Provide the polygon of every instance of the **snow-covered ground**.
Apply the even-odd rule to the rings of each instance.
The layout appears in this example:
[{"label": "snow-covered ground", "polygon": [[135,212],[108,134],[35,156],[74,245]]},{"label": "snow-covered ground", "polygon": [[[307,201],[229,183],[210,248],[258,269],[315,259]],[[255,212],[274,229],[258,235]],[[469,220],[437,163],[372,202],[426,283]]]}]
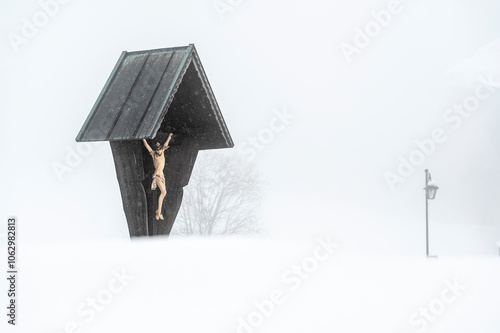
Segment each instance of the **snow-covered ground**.
[{"label": "snow-covered ground", "polygon": [[500,328],[498,319],[500,266],[499,258],[446,257],[426,260],[421,257],[349,255],[333,235],[318,235],[308,241],[293,241],[282,239],[180,239],[103,243],[80,243],[25,246],[21,254],[19,286],[20,290],[18,326],[14,329],[2,323],[2,332],[130,332],[137,331],[160,332],[168,331],[179,332],[396,332],[498,332]]}]

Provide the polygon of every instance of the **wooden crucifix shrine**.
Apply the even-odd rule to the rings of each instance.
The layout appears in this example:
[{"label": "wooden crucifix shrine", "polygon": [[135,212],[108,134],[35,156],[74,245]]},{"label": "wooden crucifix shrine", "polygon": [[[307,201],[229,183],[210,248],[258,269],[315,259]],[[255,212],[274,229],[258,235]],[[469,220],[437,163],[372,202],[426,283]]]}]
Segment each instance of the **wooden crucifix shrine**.
[{"label": "wooden crucifix shrine", "polygon": [[[109,141],[113,156],[125,214],[131,237],[166,235],[170,233],[182,201],[183,187],[187,185],[199,150],[209,149],[230,148],[234,145],[194,46],[190,46],[133,52],[123,52],[76,139],[78,142],[101,141]],[[172,136],[165,151],[164,184],[167,192],[160,212],[164,219],[157,219],[156,211],[161,190],[152,190],[152,183],[155,178],[155,168],[150,152],[143,142],[143,138],[153,150],[157,143],[163,146],[171,132]]]}]

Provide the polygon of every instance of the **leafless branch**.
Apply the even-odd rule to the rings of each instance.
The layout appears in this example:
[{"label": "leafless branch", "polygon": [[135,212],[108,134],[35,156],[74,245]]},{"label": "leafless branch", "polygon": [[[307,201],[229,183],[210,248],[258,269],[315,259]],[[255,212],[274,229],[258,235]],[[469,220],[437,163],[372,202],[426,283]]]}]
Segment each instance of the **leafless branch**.
[{"label": "leafless branch", "polygon": [[206,154],[200,153],[190,180],[190,184],[186,187],[183,202],[172,231],[172,235],[192,235],[205,236],[214,235],[255,234],[261,231],[259,223],[259,212],[262,201],[263,182],[255,167],[234,154],[216,154],[212,151]]}]

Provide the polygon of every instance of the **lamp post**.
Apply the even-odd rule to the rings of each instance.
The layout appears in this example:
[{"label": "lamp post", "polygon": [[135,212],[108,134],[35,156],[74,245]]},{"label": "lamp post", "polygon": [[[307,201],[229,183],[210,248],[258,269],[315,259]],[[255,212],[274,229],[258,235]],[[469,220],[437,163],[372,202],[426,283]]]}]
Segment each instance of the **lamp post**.
[{"label": "lamp post", "polygon": [[435,197],[438,187],[432,180],[431,174],[429,173],[428,169],[425,169],[425,187],[424,189],[426,193],[426,256],[429,257],[429,248],[428,215],[428,200],[433,200]]}]

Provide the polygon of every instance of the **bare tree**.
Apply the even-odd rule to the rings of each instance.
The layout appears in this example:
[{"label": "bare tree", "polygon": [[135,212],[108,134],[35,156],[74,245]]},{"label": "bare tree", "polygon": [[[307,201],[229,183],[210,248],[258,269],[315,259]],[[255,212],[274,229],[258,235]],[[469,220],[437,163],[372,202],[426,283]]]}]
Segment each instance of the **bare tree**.
[{"label": "bare tree", "polygon": [[183,202],[172,231],[172,235],[192,235],[205,236],[214,235],[255,234],[260,231],[259,218],[259,212],[262,201],[262,193],[263,183],[256,168],[233,153],[217,153],[211,151],[206,154],[200,152],[188,186],[184,190]]}]

